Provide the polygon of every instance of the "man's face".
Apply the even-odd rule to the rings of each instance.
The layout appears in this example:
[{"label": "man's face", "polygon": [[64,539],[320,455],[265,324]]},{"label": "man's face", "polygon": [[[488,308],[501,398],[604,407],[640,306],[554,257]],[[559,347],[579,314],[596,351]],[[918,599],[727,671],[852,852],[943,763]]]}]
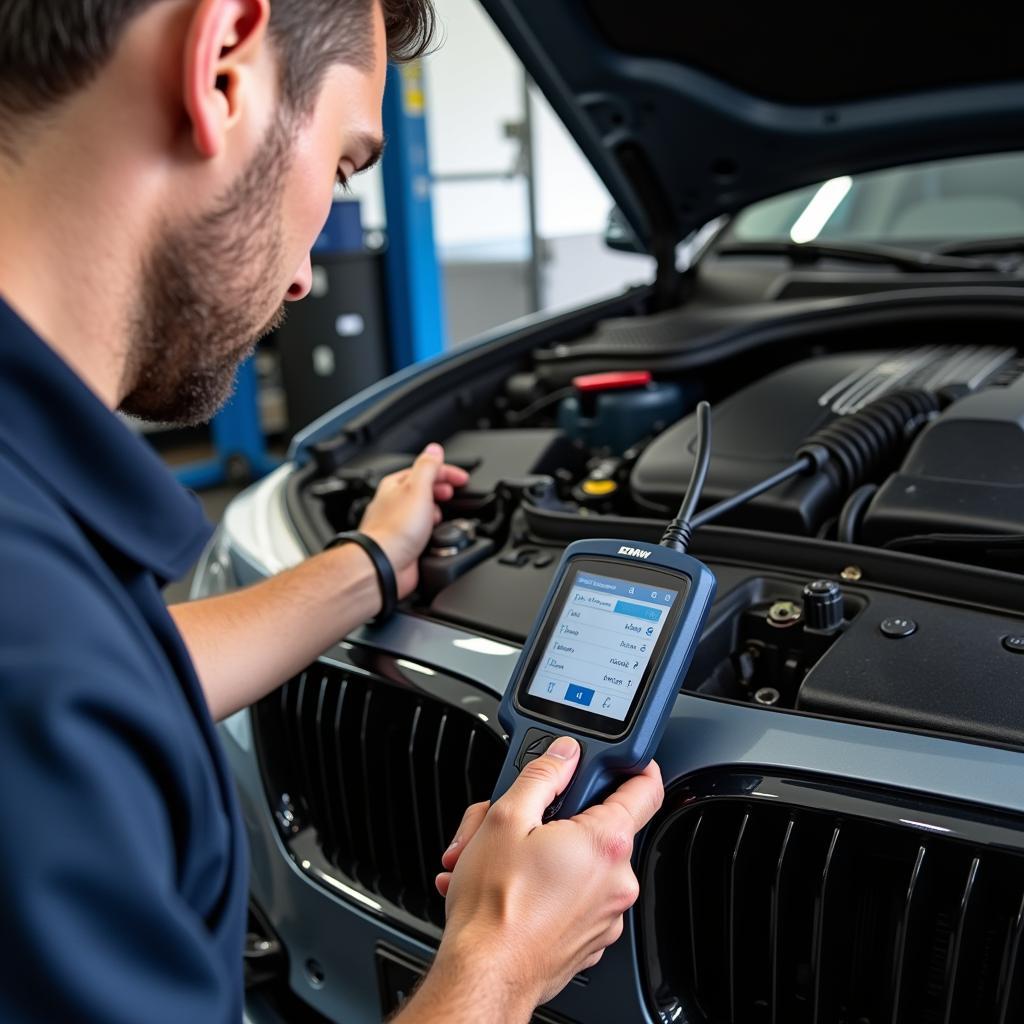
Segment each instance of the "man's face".
[{"label": "man's face", "polygon": [[383,22],[378,9],[375,13],[373,72],[338,64],[328,71],[312,115],[296,115],[281,107],[247,167],[208,210],[189,215],[182,223],[166,224],[147,256],[131,328],[131,350],[122,409],[141,418],[165,423],[192,424],[207,421],[230,396],[237,366],[252,353],[255,343],[283,320],[285,302],[304,298],[312,284],[309,251],[328,215],[337,174],[349,177],[373,157],[381,136],[381,109],[386,69],[386,49]]}]

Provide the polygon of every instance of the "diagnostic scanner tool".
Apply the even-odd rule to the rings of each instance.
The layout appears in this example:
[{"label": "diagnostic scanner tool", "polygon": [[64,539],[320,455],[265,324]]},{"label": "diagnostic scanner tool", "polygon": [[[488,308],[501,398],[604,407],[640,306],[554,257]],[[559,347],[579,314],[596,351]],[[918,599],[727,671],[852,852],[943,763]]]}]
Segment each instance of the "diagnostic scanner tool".
[{"label": "diagnostic scanner tool", "polygon": [[545,817],[568,818],[605,797],[625,776],[642,771],[654,756],[705,624],[717,583],[710,569],[684,552],[710,456],[710,412],[706,401],[698,405],[699,451],[683,505],[659,545],[609,539],[575,542],[567,548],[515,668],[499,710],[499,720],[510,736],[510,747],[492,799],[497,799],[510,787],[526,763],[543,754],[557,735],[570,735],[580,743],[582,753],[573,779]]}]

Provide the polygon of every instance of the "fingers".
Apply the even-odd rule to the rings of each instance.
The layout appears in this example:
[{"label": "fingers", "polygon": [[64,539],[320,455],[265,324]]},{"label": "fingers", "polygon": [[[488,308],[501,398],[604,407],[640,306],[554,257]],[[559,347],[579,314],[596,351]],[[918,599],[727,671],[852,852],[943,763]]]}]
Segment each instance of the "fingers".
[{"label": "fingers", "polygon": [[576,969],[576,973],[588,970],[600,962],[606,949],[618,941],[624,931],[624,917],[620,914],[594,942],[585,957]]},{"label": "fingers", "polygon": [[585,970],[595,965],[600,961],[606,949],[618,941],[624,929],[624,918],[620,914],[598,938],[594,944],[589,954],[579,970]]},{"label": "fingers", "polygon": [[491,813],[500,821],[511,825],[518,831],[527,832],[541,824],[544,811],[570,782],[576,767],[580,752],[579,742],[569,737],[563,736],[556,739],[543,755],[526,764],[511,787],[493,806]]},{"label": "fingers", "polygon": [[429,482],[432,486],[441,485],[452,488],[464,486],[469,478],[469,474],[461,468],[444,463],[444,449],[440,444],[430,443],[417,458],[408,473],[417,483]]},{"label": "fingers", "polygon": [[432,490],[444,465],[444,454],[442,446],[431,442],[417,457],[408,473],[407,482],[413,485],[416,489]]},{"label": "fingers", "polygon": [[448,464],[443,464],[438,474],[437,479],[439,483],[445,483],[457,488],[464,486],[468,482],[470,474],[465,470],[459,467]]},{"label": "fingers", "polygon": [[490,806],[490,801],[484,801],[469,806],[465,812],[462,820],[451,843],[442,855],[441,861],[443,866],[449,872],[453,870],[462,852],[476,833],[485,818]]},{"label": "fingers", "polygon": [[405,482],[409,475],[410,470],[402,470],[394,473],[383,476],[378,482],[376,488],[376,495],[385,494],[394,489],[399,489]]},{"label": "fingers", "polygon": [[604,807],[615,806],[620,807],[626,811],[632,820],[634,833],[641,830],[661,807],[664,797],[664,791],[660,769],[656,762],[652,761],[641,774],[632,777],[624,783],[604,801]]},{"label": "fingers", "polygon": [[465,812],[454,839],[442,856],[441,861],[446,870],[438,874],[435,879],[435,885],[442,898],[446,897],[452,878],[452,873],[463,851],[476,833],[485,818],[490,806],[490,801],[484,801],[469,806]]},{"label": "fingers", "polygon": [[440,499],[448,501],[455,489],[465,486],[469,478],[469,473],[460,467],[443,463],[443,447],[435,443],[426,447],[409,469],[400,470],[383,477],[378,486],[378,490],[385,490],[403,485],[418,473],[431,479],[435,487],[435,493],[438,488],[442,493],[447,492],[447,497]]},{"label": "fingers", "polygon": [[617,942],[624,930],[624,917],[620,914],[611,924],[598,940],[599,948],[602,951]]}]

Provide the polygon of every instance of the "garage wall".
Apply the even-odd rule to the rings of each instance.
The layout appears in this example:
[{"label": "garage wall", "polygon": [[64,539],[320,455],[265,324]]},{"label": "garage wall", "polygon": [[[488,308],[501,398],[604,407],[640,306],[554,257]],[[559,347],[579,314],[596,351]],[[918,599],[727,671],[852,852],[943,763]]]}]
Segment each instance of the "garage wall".
[{"label": "garage wall", "polygon": [[[444,267],[450,341],[453,345],[495,325],[531,311],[528,193],[523,177],[494,178],[514,169],[521,147],[506,135],[505,125],[523,119],[523,73],[521,65],[476,0],[436,0],[443,44],[425,63],[429,142],[434,184],[435,233]],[[544,256],[540,291],[541,309],[561,308],[603,296],[654,275],[650,259],[611,252],[600,241],[612,200],[540,93],[531,88],[537,215]],[[385,225],[379,172],[355,179],[354,192],[362,199],[364,223],[371,228]]]}]

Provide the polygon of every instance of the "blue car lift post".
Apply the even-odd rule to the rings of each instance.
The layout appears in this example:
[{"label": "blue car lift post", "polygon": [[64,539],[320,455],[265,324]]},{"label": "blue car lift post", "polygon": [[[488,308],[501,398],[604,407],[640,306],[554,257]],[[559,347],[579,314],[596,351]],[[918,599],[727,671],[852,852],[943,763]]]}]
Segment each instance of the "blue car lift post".
[{"label": "blue car lift post", "polygon": [[[387,145],[382,165],[388,239],[385,261],[392,371],[398,370],[443,352],[446,332],[440,272],[435,245],[422,67],[419,61],[399,67],[389,66],[382,115]],[[267,453],[260,417],[258,383],[252,357],[239,367],[233,398],[210,422],[215,455],[211,460],[182,466],[175,473],[182,485],[195,490],[217,486],[234,477],[240,466],[253,480],[261,477],[280,464]]]},{"label": "blue car lift post", "polygon": [[421,61],[389,67],[383,109],[383,121],[387,147],[381,164],[387,220],[388,246],[385,256],[386,283],[393,372],[441,353],[445,346],[446,330],[440,270],[435,242],[425,110],[423,71]]}]

